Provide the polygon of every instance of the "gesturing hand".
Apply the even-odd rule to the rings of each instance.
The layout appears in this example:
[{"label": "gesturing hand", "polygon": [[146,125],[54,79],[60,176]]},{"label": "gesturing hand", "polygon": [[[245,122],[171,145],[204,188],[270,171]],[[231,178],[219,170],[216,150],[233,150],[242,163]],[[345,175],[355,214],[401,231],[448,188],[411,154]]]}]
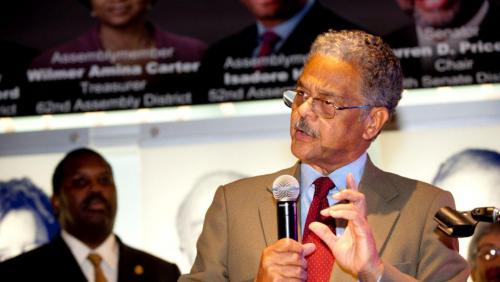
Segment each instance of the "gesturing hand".
[{"label": "gesturing hand", "polygon": [[305,281],[307,278],[307,263],[305,257],[315,250],[314,244],[301,244],[293,239],[284,238],[269,246],[262,252],[260,261],[258,274],[255,281]]},{"label": "gesturing hand", "polygon": [[347,177],[347,189],[337,193],[333,196],[336,201],[350,201],[347,203],[343,203],[331,206],[321,211],[322,216],[328,216],[349,220],[344,233],[340,236],[336,236],[326,225],[318,222],[314,222],[309,225],[310,230],[320,237],[328,246],[335,257],[337,263],[342,267],[356,276],[362,281],[376,281],[383,271],[383,265],[378,255],[371,228],[368,223],[366,218],[367,210],[366,200],[364,194],[360,193],[351,173]]}]

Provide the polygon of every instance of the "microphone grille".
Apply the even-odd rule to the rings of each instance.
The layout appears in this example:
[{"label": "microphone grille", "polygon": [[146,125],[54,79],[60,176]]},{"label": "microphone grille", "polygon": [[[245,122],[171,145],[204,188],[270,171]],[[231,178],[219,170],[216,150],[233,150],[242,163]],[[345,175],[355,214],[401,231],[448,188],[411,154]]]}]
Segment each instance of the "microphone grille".
[{"label": "microphone grille", "polygon": [[281,201],[296,201],[299,195],[300,191],[300,187],[297,179],[292,176],[288,175],[281,175],[274,180],[272,190],[273,195],[276,200]]}]

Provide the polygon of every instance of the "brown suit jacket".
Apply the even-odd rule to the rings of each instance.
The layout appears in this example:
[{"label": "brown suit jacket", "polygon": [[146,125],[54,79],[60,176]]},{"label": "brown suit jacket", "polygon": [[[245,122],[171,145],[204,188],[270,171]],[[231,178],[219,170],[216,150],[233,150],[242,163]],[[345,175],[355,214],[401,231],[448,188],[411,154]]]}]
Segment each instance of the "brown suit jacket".
[{"label": "brown suit jacket", "polygon": [[[368,159],[359,189],[366,196],[368,208],[368,221],[373,231],[378,251],[384,263],[385,268],[381,281],[413,281],[417,279],[423,281],[466,281],[469,271],[466,261],[457,252],[446,247],[435,234],[436,224],[432,217],[443,206],[454,206],[454,202],[451,194],[428,184],[382,171],[374,166]],[[198,253],[190,274],[182,276],[179,281],[253,281],[257,273],[262,250],[277,241],[277,227],[276,204],[271,193],[272,183],[276,177],[285,174],[293,175],[300,180],[300,164],[272,174],[243,179],[224,186],[219,187],[207,212],[203,229],[197,244]],[[333,272],[330,281],[357,281],[355,277],[334,264]]]}]

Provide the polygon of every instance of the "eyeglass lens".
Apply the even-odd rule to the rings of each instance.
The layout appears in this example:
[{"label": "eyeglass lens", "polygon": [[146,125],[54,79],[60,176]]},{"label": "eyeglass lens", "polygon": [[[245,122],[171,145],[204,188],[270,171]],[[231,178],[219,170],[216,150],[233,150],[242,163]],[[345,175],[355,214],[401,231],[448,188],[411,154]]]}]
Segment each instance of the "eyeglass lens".
[{"label": "eyeglass lens", "polygon": [[483,247],[478,250],[478,257],[485,261],[490,261],[494,260],[498,255],[499,257],[500,248],[496,248],[492,246],[488,246],[490,247]]},{"label": "eyeglass lens", "polygon": [[301,105],[307,100],[310,98],[312,99],[312,107],[314,112],[321,116],[330,118],[334,116],[335,114],[335,108],[332,103],[327,100],[320,98],[310,96],[303,93],[298,93],[298,91],[295,97],[294,102],[297,107]]}]

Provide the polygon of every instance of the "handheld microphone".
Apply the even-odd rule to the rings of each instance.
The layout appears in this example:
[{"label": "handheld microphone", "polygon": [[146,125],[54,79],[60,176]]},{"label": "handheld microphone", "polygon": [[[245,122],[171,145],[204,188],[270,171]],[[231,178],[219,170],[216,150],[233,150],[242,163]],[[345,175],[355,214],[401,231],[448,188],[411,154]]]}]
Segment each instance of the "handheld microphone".
[{"label": "handheld microphone", "polygon": [[278,239],[287,238],[298,240],[297,221],[297,214],[296,201],[300,192],[300,187],[298,181],[293,176],[287,175],[282,175],[274,180],[272,190],[273,195],[277,202],[278,235]]}]

